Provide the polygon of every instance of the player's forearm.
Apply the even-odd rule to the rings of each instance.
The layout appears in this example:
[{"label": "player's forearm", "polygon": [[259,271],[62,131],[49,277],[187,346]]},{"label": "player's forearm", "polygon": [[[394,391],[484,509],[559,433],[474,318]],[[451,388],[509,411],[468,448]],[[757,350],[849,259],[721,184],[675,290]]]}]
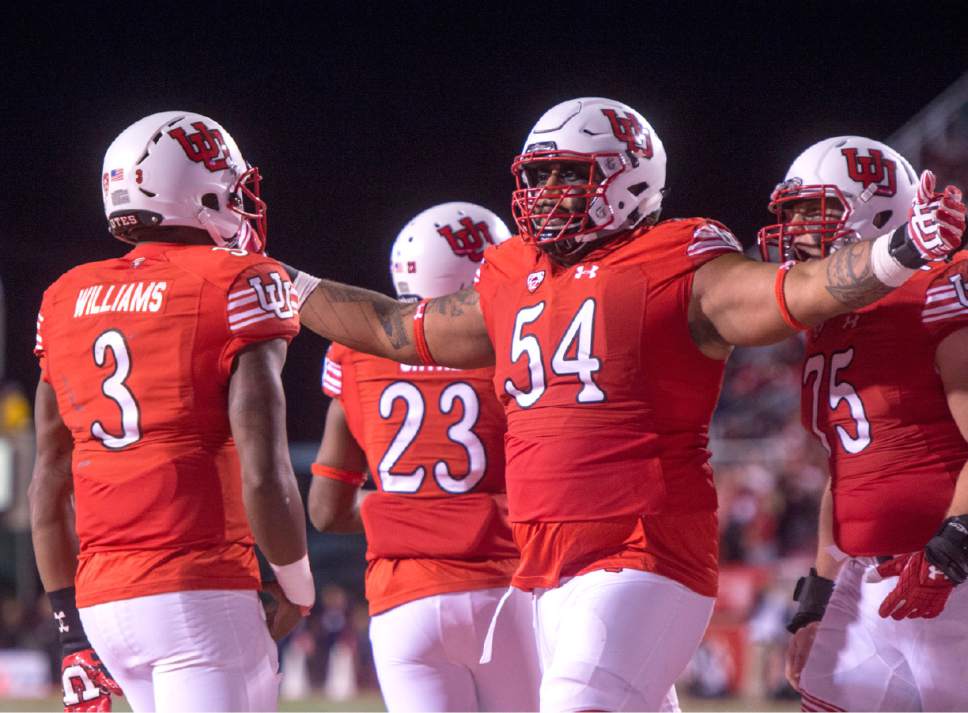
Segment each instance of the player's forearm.
[{"label": "player's forearm", "polygon": [[302,503],[288,454],[284,419],[285,407],[280,384],[277,390],[259,388],[258,382],[248,384],[253,388],[247,395],[231,400],[230,417],[242,467],[243,499],[250,524],[257,543],[272,564],[286,564],[302,557],[306,552],[305,530]]},{"label": "player's forearm", "polygon": [[44,492],[45,488],[36,486],[43,478],[36,471],[29,491],[31,530],[32,541],[37,565],[45,591],[54,591],[73,586],[77,565],[78,544],[74,528],[73,508],[70,502],[69,493],[61,490]]},{"label": "player's forearm", "polygon": [[256,542],[271,564],[286,565],[303,557],[307,551],[302,503],[292,470],[275,478],[266,478],[256,481],[249,480],[243,484],[243,501]]},{"label": "player's forearm", "polygon": [[[308,495],[307,508],[311,523],[318,531],[343,534],[360,533],[364,531],[359,505],[363,497],[358,484],[339,481],[327,477],[315,476],[312,481]],[[345,463],[341,460],[328,462],[325,458],[317,461],[318,466],[331,467],[337,470],[345,470]],[[329,446],[329,450],[333,450],[335,439],[328,435],[324,439],[322,448]]]},{"label": "player's forearm", "polygon": [[310,519],[316,529],[321,532],[340,534],[359,534],[365,532],[358,505],[354,503],[350,508],[340,511],[324,509],[309,509]]},{"label": "player's forearm", "polygon": [[355,349],[406,363],[420,363],[413,336],[413,316],[417,306],[412,303],[403,303],[376,292],[323,279],[310,294],[300,301],[300,323],[325,338]]},{"label": "player's forearm", "polygon": [[824,260],[799,263],[792,268],[786,280],[785,293],[788,307],[793,316],[800,321],[811,326],[837,315],[858,309],[874,302],[888,294],[894,288],[883,283],[875,273],[871,257],[874,241],[863,241],[845,246]]}]

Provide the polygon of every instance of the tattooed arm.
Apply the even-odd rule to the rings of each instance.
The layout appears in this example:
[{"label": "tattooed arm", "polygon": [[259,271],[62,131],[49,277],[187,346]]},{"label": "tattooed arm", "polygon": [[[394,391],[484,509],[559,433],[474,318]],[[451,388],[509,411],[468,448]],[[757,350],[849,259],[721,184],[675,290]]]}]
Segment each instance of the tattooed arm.
[{"label": "tattooed arm", "polygon": [[[709,261],[696,272],[690,306],[690,330],[696,343],[705,354],[713,358],[725,358],[732,345],[762,345],[777,342],[795,332],[783,322],[774,294],[774,286],[778,265],[758,262],[737,254],[731,254]],[[874,276],[871,261],[871,240],[849,245],[822,260],[812,260],[794,265],[786,278],[784,291],[789,311],[799,321],[812,326],[838,314],[845,313],[874,302],[892,290]]]},{"label": "tattooed arm", "polygon": [[[319,285],[300,303],[300,320],[302,325],[324,337],[358,350],[406,363],[420,364],[414,340],[413,317],[418,304],[400,302],[379,293],[322,279]],[[476,290],[470,289],[430,300],[425,312],[425,333],[429,350],[438,364],[458,368],[471,368],[493,365],[494,357]]]}]

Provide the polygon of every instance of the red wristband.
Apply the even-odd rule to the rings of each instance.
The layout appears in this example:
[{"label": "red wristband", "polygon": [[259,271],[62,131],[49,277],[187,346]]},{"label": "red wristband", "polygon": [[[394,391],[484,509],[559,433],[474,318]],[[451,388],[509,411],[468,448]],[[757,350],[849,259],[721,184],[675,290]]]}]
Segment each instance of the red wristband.
[{"label": "red wristband", "polygon": [[342,469],[324,465],[319,463],[311,463],[311,471],[313,476],[324,477],[348,483],[357,486],[362,485],[365,481],[365,474],[360,472]]},{"label": "red wristband", "polygon": [[425,333],[425,312],[428,302],[427,300],[422,300],[418,305],[413,317],[414,321],[414,338],[418,356],[422,364],[429,366],[438,366],[431,353],[428,346]]},{"label": "red wristband", "polygon": [[786,277],[789,271],[796,262],[791,260],[784,263],[780,266],[777,272],[774,284],[774,293],[776,302],[783,320],[787,326],[797,331],[804,331],[810,329],[810,326],[803,323],[796,319],[790,312],[785,298],[784,287]]}]

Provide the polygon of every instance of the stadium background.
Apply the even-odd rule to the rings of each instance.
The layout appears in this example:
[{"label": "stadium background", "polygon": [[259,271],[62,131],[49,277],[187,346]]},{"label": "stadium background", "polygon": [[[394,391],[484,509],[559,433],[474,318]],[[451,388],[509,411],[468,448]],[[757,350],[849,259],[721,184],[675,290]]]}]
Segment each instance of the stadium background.
[{"label": "stadium background", "polygon": [[[963,10],[958,3],[809,3],[796,8],[763,2],[679,5],[650,3],[604,3],[570,11],[566,6],[490,5],[472,10],[432,4],[350,5],[177,3],[136,10],[94,1],[77,7],[39,6],[9,14],[0,33],[6,69],[0,77],[4,188],[0,202],[0,707],[53,706],[50,697],[31,704],[22,696],[47,696],[57,642],[31,556],[24,499],[33,450],[29,400],[38,372],[31,356],[34,318],[44,288],[72,265],[124,252],[106,233],[98,192],[103,150],[124,127],[147,113],[178,107],[208,114],[228,127],[250,162],[261,167],[270,214],[270,254],[322,275],[388,292],[387,255],[391,240],[412,214],[447,199],[479,201],[509,220],[510,161],[536,117],[565,97],[597,95],[620,99],[644,113],[663,140],[670,160],[665,217],[703,215],[725,221],[748,246],[765,221],[768,194],[797,152],[826,135],[854,133],[888,141],[915,163],[968,187],[968,57]],[[681,683],[685,709],[778,709],[790,694],[782,680],[783,629],[793,583],[810,563],[817,504],[825,476],[823,457],[799,427],[799,342],[736,351],[712,428],[721,510],[723,574],[717,610],[707,640]],[[364,541],[358,537],[313,535],[310,550],[321,598],[311,618],[284,644],[285,694],[291,708],[378,709],[361,597]],[[293,343],[285,373],[294,461],[305,488],[326,405],[317,385],[325,342],[309,334]]]}]

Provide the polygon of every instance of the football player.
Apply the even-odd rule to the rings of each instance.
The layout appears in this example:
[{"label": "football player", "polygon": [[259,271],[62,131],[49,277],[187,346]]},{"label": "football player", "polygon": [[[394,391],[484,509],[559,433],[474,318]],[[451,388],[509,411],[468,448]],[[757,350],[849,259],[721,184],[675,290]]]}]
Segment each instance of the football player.
[{"label": "football player", "polygon": [[[322,389],[331,399],[323,435],[307,504],[313,524],[322,531],[366,531],[367,543],[366,591],[371,614],[370,635],[382,694],[389,711],[537,710],[539,676],[529,602],[520,592],[505,604],[495,665],[479,664],[485,632],[519,562],[507,516],[504,474],[505,414],[492,389],[493,367],[459,371],[440,366],[411,366],[332,344],[323,365]],[[483,207],[465,202],[451,202],[428,208],[408,223],[396,238],[391,251],[391,276],[399,299],[413,303],[470,287],[486,247],[505,241],[511,234],[498,216]],[[378,488],[357,506],[356,499],[368,468]]]},{"label": "football player", "polygon": [[368,291],[323,280],[303,303],[301,318],[310,329],[353,348],[404,362],[465,368],[495,364],[494,385],[507,413],[506,474],[510,521],[522,558],[511,582],[535,597],[534,617],[543,672],[540,694],[541,710],[655,710],[696,649],[709,619],[717,589],[716,497],[707,447],[708,423],[719,393],[725,361],[734,345],[763,345],[881,298],[931,260],[945,257],[960,245],[963,223],[950,228],[930,222],[944,211],[932,193],[914,201],[917,218],[898,231],[847,246],[825,259],[780,268],[746,258],[736,237],[722,224],[701,217],[658,221],[666,180],[666,154],[658,136],[640,112],[608,98],[581,98],[560,103],[541,116],[511,167],[518,185],[512,199],[519,235],[488,250],[475,287],[415,304],[400,303]]},{"label": "football player", "polygon": [[273,710],[277,699],[277,655],[257,593],[261,585],[254,547],[257,542],[277,574],[280,619],[296,604],[307,612],[315,597],[306,552],[304,516],[287,449],[284,396],[280,376],[288,343],[298,331],[297,290],[280,264],[264,256],[265,205],[259,197],[259,171],[247,165],[231,135],[210,117],[172,110],[143,118],[122,132],[106,151],[101,178],[103,203],[112,235],[135,246],[123,257],[79,265],[46,289],[40,310],[35,351],[42,369],[36,393],[37,458],[30,490],[32,531],[37,563],[63,639],[65,704],[70,710],[110,710],[109,694],[121,692],[104,669],[105,663],[135,710]]},{"label": "football player", "polygon": [[[958,586],[968,575],[968,396],[968,255],[960,252],[949,261],[928,263],[898,289],[873,305],[821,322],[808,332],[802,382],[803,426],[817,437],[829,456],[830,481],[822,499],[816,566],[796,587],[799,609],[789,627],[794,634],[788,654],[788,678],[801,693],[804,710],[965,710],[964,662],[968,655],[968,588]],[[758,233],[764,259],[774,255],[797,261],[818,259],[903,225],[912,200],[920,201],[932,189],[930,175],[921,185],[907,160],[885,144],[858,136],[838,136],[813,144],[796,159],[769,202],[777,221]]]}]

